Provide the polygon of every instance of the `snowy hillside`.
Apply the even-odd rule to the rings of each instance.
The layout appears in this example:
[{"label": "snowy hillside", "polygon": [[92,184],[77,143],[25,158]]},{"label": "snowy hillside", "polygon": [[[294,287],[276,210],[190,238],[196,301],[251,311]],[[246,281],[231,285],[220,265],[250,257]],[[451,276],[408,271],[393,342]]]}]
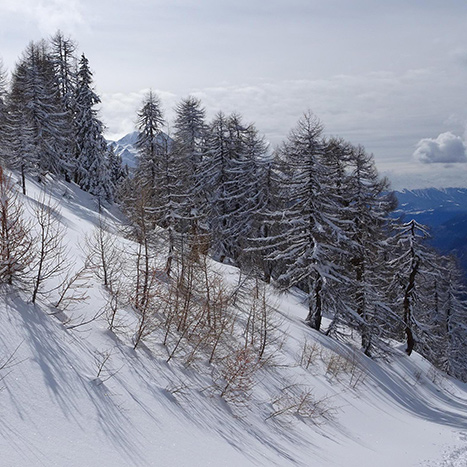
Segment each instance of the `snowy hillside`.
[{"label": "snowy hillside", "polygon": [[[407,466],[467,466],[467,386],[443,375],[417,354],[408,357],[396,342],[391,358],[370,360],[356,348],[336,342],[304,325],[303,320],[307,313],[301,293],[279,294],[271,287],[261,286],[271,319],[269,342],[262,364],[252,363],[239,351],[237,360],[224,356],[225,366],[209,364],[209,355],[193,351],[193,359],[162,343],[163,334],[156,330],[134,349],[138,320],[129,309],[117,309],[113,330],[109,329],[109,298],[101,280],[90,274],[85,302],[70,303],[66,310],[56,309],[57,290],[44,295],[33,305],[29,292],[3,288],[0,303],[0,432],[1,465],[12,467],[45,466],[296,466]],[[76,260],[75,271],[82,267],[88,242],[103,222],[93,198],[72,185],[50,181],[47,187],[56,218],[66,230],[67,264]],[[251,317],[259,285],[241,275],[237,269],[209,261],[209,269],[235,298],[229,308],[234,318],[229,327],[239,326]],[[120,212],[103,212],[106,228],[122,251],[131,251],[134,245],[123,237]],[[27,197],[21,198],[31,216],[42,189],[29,180]],[[161,287],[166,287],[171,279],[160,277]],[[232,377],[242,363],[238,379]]]}]

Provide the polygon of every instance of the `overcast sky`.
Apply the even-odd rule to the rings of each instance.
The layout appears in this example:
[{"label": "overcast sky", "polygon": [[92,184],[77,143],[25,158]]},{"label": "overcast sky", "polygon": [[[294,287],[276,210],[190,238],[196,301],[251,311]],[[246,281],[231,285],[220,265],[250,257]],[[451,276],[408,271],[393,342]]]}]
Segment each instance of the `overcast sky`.
[{"label": "overcast sky", "polygon": [[461,0],[95,0],[0,0],[0,55],[10,71],[29,41],[48,37],[59,29],[79,43],[79,51],[86,54],[94,71],[96,89],[102,98],[102,116],[110,137],[122,136],[133,129],[136,111],[145,92],[151,88],[160,94],[168,120],[173,115],[171,110],[178,100],[191,94],[201,98],[210,117],[220,110],[241,112],[246,122],[253,122],[273,145],[282,141],[303,113],[310,108],[322,121],[328,135],[340,135],[355,144],[362,144],[374,155],[380,171],[389,174],[395,188],[403,186],[467,186],[467,1]]}]

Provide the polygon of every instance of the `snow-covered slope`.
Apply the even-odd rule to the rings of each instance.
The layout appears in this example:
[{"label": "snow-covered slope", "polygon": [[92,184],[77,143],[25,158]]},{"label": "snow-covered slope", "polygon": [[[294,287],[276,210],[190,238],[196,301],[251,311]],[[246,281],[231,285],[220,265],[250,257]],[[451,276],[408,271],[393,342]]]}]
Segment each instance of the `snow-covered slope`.
[{"label": "snow-covered slope", "polygon": [[[273,358],[256,372],[249,399],[239,402],[224,400],[213,385],[213,369],[203,358],[188,366],[176,357],[167,362],[167,350],[156,340],[147,340],[134,351],[132,341],[131,314],[124,315],[127,324],[115,333],[109,331],[103,311],[106,291],[92,278],[87,301],[58,314],[44,299],[32,306],[28,294],[8,290],[0,298],[0,362],[4,363],[0,373],[0,439],[1,465],[10,466],[273,466],[467,466],[467,386],[442,375],[417,354],[408,358],[396,344],[391,360],[371,360],[349,346],[332,340],[306,327],[302,320],[306,312],[300,292],[279,295],[268,287],[269,299],[276,311],[276,341]],[[71,257],[80,265],[84,237],[91,234],[99,221],[96,205],[90,196],[71,185],[51,183],[48,188],[61,207],[60,221],[68,228],[67,239]],[[211,263],[227,284],[243,283],[238,271],[233,267]],[[33,204],[41,188],[30,181],[26,204]],[[106,212],[107,223],[118,233],[119,213]],[[247,303],[252,292],[247,281],[240,291],[240,303]],[[238,305],[238,319],[242,319],[242,307]],[[118,241],[129,245],[128,241],[119,237]]]}]

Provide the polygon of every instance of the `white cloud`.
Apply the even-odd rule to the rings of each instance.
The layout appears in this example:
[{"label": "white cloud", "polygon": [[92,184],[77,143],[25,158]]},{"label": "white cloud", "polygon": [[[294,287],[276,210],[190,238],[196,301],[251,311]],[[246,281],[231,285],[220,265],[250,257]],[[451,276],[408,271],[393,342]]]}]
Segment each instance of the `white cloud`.
[{"label": "white cloud", "polygon": [[466,145],[461,137],[457,136],[450,132],[441,133],[436,139],[426,138],[419,141],[416,149],[413,155],[416,159],[423,163],[429,164],[434,163],[463,163],[467,162],[467,149]]}]

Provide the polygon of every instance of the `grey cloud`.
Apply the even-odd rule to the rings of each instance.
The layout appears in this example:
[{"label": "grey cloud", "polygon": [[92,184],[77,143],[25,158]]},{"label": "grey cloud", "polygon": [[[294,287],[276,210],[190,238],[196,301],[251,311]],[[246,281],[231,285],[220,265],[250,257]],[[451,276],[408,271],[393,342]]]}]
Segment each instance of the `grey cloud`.
[{"label": "grey cloud", "polygon": [[425,164],[438,163],[463,163],[467,162],[467,149],[466,145],[461,137],[457,136],[450,132],[441,133],[437,138],[427,138],[420,140],[413,155],[417,160]]},{"label": "grey cloud", "polygon": [[[444,77],[425,69],[416,69],[399,74],[388,72],[379,72],[348,75],[340,74],[327,79],[267,80],[249,80],[242,84],[222,83],[216,86],[188,87],[183,91],[167,92],[157,91],[161,98],[167,120],[172,121],[173,107],[179,99],[190,94],[200,98],[206,108],[208,120],[221,110],[227,113],[236,111],[243,115],[246,122],[254,122],[259,130],[273,146],[284,140],[290,130],[306,110],[310,109],[323,121],[327,134],[340,135],[355,144],[362,144],[376,156],[378,164],[387,161],[391,165],[397,156],[401,162],[406,161],[411,144],[427,134],[438,134],[437,123],[440,115],[452,114],[455,109],[459,115],[458,122],[450,122],[450,128],[456,131],[461,130],[467,117],[459,99],[438,98],[433,91],[433,87],[449,87],[449,82],[443,81]],[[133,130],[135,112],[140,103],[144,91],[133,93],[104,93],[102,107],[104,121],[108,124],[109,134],[121,134]],[[438,119],[430,118],[436,108]],[[425,99],[428,94],[433,96],[432,100]]]},{"label": "grey cloud", "polygon": [[42,34],[52,34],[58,29],[64,30],[68,33],[77,30],[78,26],[82,27],[84,22],[83,7],[80,0],[23,0],[19,2],[15,0],[2,0],[0,7],[0,14],[7,16],[12,14],[20,16],[28,20],[39,29]]}]

